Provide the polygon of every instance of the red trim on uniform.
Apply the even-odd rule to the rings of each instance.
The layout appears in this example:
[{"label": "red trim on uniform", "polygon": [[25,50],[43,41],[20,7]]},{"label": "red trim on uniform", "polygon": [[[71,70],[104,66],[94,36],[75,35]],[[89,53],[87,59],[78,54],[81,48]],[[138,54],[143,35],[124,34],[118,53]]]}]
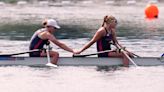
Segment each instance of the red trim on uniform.
[{"label": "red trim on uniform", "polygon": [[37,41],[39,42],[34,46],[34,49],[37,49],[42,42],[42,40]]},{"label": "red trim on uniform", "polygon": [[103,51],[102,45],[102,41],[98,41],[98,47],[100,51]]}]

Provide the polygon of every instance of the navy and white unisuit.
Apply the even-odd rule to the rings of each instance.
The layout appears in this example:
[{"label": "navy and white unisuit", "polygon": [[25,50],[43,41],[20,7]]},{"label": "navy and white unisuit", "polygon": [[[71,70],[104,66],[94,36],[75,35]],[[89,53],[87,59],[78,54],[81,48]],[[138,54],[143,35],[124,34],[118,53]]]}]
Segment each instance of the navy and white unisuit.
[{"label": "navy and white unisuit", "polygon": [[[44,28],[37,30],[33,35],[31,39],[29,48],[30,50],[39,49],[43,49],[43,47],[48,41],[48,39],[44,40],[45,39],[41,39],[38,35],[40,35],[38,34],[44,31],[46,31],[45,28]],[[32,57],[40,57],[40,55],[41,51],[37,52],[33,52],[29,54],[31,58]]]},{"label": "navy and white unisuit", "polygon": [[[97,41],[97,50],[98,52],[107,50],[111,50],[111,45],[112,37],[112,33],[107,31],[107,30],[105,27],[106,35]],[[106,53],[98,54],[98,57],[108,57],[108,52]]]}]

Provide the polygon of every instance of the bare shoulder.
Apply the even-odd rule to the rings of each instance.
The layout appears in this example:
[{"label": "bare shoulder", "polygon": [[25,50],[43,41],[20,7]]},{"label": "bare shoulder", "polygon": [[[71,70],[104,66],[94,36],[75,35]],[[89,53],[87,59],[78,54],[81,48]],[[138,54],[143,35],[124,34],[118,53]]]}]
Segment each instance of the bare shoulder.
[{"label": "bare shoulder", "polygon": [[96,33],[99,34],[103,35],[104,36],[105,35],[105,31],[104,27],[102,27],[98,29]]},{"label": "bare shoulder", "polygon": [[44,31],[40,33],[39,36],[43,39],[49,39],[53,37],[53,35],[47,31]]}]

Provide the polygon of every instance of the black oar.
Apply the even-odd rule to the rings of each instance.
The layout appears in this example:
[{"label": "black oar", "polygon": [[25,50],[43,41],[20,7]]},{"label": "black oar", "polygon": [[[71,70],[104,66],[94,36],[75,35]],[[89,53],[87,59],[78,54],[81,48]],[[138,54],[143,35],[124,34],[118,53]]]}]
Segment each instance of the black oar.
[{"label": "black oar", "polygon": [[19,55],[28,53],[41,51],[41,49],[33,49],[35,50],[31,50],[24,52],[17,53],[9,54],[0,54],[0,57],[10,57],[15,55]]},{"label": "black oar", "polygon": [[142,57],[136,54],[131,52],[134,56],[138,57]]},{"label": "black oar", "polygon": [[[142,57],[132,52],[130,52],[131,54],[137,57]],[[112,42],[111,44],[113,45],[117,48]],[[120,50],[124,48],[122,48],[118,50],[122,51]]]},{"label": "black oar", "polygon": [[73,57],[84,57],[89,56],[96,55],[109,52],[115,51],[117,50],[104,50],[106,51],[95,52],[97,53],[85,54],[82,55],[78,54],[74,54]]},{"label": "black oar", "polygon": [[[128,53],[131,53],[133,56],[136,56],[136,57],[142,57],[132,52],[127,51],[126,49],[125,51],[127,51]],[[123,49],[124,50],[124,49]]]}]

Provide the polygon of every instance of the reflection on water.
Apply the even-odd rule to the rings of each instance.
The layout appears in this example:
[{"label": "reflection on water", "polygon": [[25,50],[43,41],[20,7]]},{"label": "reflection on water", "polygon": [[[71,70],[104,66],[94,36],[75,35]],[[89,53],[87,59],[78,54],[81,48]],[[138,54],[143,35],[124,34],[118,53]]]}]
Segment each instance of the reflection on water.
[{"label": "reflection on water", "polygon": [[119,66],[97,66],[97,69],[95,70],[102,72],[113,72],[119,70],[123,70],[123,67]]}]

